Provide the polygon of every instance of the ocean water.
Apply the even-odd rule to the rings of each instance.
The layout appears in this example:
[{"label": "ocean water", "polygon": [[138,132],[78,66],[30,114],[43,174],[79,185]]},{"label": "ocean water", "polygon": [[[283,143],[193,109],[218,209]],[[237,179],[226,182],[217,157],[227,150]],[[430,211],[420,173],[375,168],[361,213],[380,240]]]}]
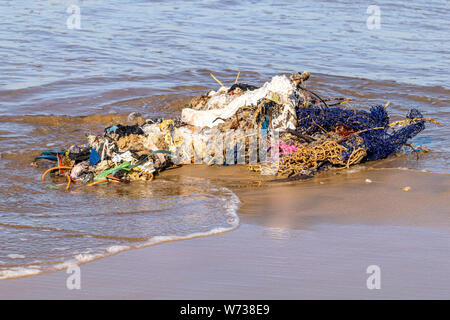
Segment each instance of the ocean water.
[{"label": "ocean water", "polygon": [[114,121],[125,121],[127,114],[136,111],[147,117],[166,117],[177,115],[180,109],[192,97],[218,85],[208,74],[212,71],[224,84],[232,84],[239,71],[242,82],[260,86],[276,74],[309,70],[312,75],[307,86],[327,97],[350,97],[354,106],[363,108],[391,101],[390,111],[394,118],[405,115],[411,107],[419,108],[425,116],[441,121],[441,125],[428,125],[426,130],[412,141],[415,145],[423,145],[432,150],[417,161],[415,156],[404,156],[382,164],[449,174],[450,77],[449,2],[445,0],[396,2],[377,1],[380,15],[379,28],[368,28],[367,21],[372,14],[367,1],[185,1],[93,0],[77,1],[49,0],[45,1],[1,0],[0,8],[0,279],[37,273],[73,262],[84,262],[134,247],[170,240],[217,233],[236,228],[239,220],[236,213],[239,202],[231,191],[219,188],[206,179],[191,181],[156,180],[144,187],[113,186],[69,193],[47,188],[49,182],[62,188],[66,181],[39,181],[42,170],[30,167],[31,160],[44,149],[65,147],[73,143],[84,143],[86,132],[98,132]]},{"label": "ocean water", "polygon": [[[70,193],[58,192],[40,187],[28,190],[20,196],[16,194],[16,187],[0,182],[4,195],[13,195],[0,203],[0,240],[2,244],[0,248],[0,279],[40,273],[46,271],[59,269],[72,264],[84,263],[126,250],[165,242],[218,234],[235,229],[239,224],[239,218],[236,213],[240,200],[227,188],[217,188],[205,179],[184,178],[171,181],[162,179],[156,180],[149,185],[119,186],[92,191],[82,188]],[[58,186],[64,188],[64,182]]]}]

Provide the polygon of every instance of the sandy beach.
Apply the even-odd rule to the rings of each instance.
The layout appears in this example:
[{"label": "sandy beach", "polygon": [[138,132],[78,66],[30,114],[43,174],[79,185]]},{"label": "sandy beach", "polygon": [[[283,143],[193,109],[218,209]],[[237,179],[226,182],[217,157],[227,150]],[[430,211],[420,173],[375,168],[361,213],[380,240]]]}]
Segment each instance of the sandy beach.
[{"label": "sandy beach", "polygon": [[[0,184],[0,299],[450,299],[450,80],[448,75],[450,56],[448,0],[406,2],[381,0],[374,3],[339,1],[152,1],[120,0],[100,1],[64,0],[42,1],[0,1]],[[211,159],[222,154],[202,147],[204,141],[212,141],[243,129],[248,139],[248,163],[254,163],[250,151],[280,151],[278,175],[266,176],[252,171],[232,158],[214,165]],[[281,142],[270,141],[270,149],[249,141],[267,129],[281,129]],[[66,268],[74,263],[80,266],[81,289],[68,289]],[[183,149],[185,163],[200,156],[211,166],[192,164],[177,168],[175,153]],[[239,155],[237,139],[226,147],[226,155]],[[292,181],[294,176],[311,179]]]},{"label": "sandy beach", "polygon": [[[255,188],[248,187],[256,182],[256,178],[238,179],[238,168],[208,168],[191,166],[165,173],[167,178],[181,179],[185,176],[210,175],[234,188],[242,203],[239,212],[241,224],[237,230],[215,236],[166,243],[128,251],[81,266],[81,290],[68,290],[65,284],[69,275],[64,270],[32,277],[0,281],[0,299],[279,299],[450,299],[449,257],[450,239],[448,213],[450,185],[450,176],[396,169],[361,168],[332,177],[328,173],[314,180],[277,185],[270,184]],[[381,290],[368,290],[366,283],[368,276],[366,270],[372,264],[381,268]],[[411,191],[402,191],[403,186],[411,186]]]}]

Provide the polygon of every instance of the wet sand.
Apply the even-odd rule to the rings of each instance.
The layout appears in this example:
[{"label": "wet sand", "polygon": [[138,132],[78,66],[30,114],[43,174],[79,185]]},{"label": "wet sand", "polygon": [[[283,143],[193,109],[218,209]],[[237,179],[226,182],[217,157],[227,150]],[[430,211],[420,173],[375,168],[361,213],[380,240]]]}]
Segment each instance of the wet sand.
[{"label": "wet sand", "polygon": [[[245,168],[226,168],[187,166],[164,174],[166,179],[182,179],[186,176],[209,176],[215,183],[228,185],[243,201],[239,213],[242,224],[237,230],[211,237],[172,242],[125,252],[81,266],[81,290],[67,290],[65,281],[69,275],[62,271],[25,278],[0,281],[0,299],[24,298],[39,299],[98,299],[102,298],[125,299],[344,299],[432,299],[450,299],[450,255],[450,225],[448,217],[450,176],[407,170],[357,167],[349,170],[326,172],[311,180],[286,183],[269,183],[267,178],[247,173]],[[381,290],[369,290],[365,284],[369,275],[365,272],[369,265],[378,265],[381,269]],[[411,186],[411,191],[402,191],[404,186]]]},{"label": "wet sand", "polygon": [[[449,298],[449,176],[381,168],[404,167],[449,173],[450,163],[450,84],[448,74],[450,42],[441,40],[448,38],[448,1],[418,1],[413,4],[389,1],[377,1],[382,16],[380,28],[368,29],[368,4],[351,5],[348,1],[257,1],[224,1],[219,5],[206,1],[162,2],[122,1],[0,1],[0,19],[6,27],[1,29],[0,100],[0,215],[3,223],[9,223],[13,214],[21,225],[30,222],[52,227],[60,221],[69,229],[71,219],[50,221],[46,209],[61,215],[54,207],[60,204],[78,208],[69,214],[78,217],[77,222],[91,225],[79,213],[92,217],[101,214],[101,209],[113,214],[116,207],[100,207],[93,194],[50,192],[40,181],[41,170],[29,167],[29,162],[43,150],[85,143],[85,133],[101,133],[106,126],[124,122],[130,112],[139,112],[145,117],[175,117],[192,97],[219,88],[210,72],[226,85],[233,84],[238,73],[240,82],[259,86],[276,74],[308,70],[312,73],[307,87],[325,97],[346,97],[354,99],[350,107],[367,109],[391,101],[389,111],[394,121],[404,116],[410,108],[417,108],[427,117],[439,120],[442,125],[428,125],[424,133],[410,142],[432,150],[418,161],[413,157],[395,157],[360,168],[325,173],[309,181],[272,184],[260,176],[249,177],[243,168],[184,168],[164,173],[165,177],[176,180],[188,175],[207,177],[232,189],[243,202],[239,212],[241,228],[219,236],[168,243],[123,253],[82,265],[82,291],[68,291],[65,286],[67,274],[63,271],[28,278],[0,281],[0,298],[392,298]],[[22,234],[15,229],[0,232],[5,257],[16,249],[40,247],[39,254],[52,238],[41,234],[43,241],[21,242]],[[382,290],[367,291],[365,270],[368,264],[378,264],[382,270]],[[67,6],[80,5],[82,29],[69,29]],[[134,200],[141,191],[130,184],[119,188],[121,199]],[[111,190],[106,186],[97,190],[104,201]],[[135,216],[128,216],[124,224],[136,222]],[[412,191],[401,191],[404,186],[410,186]]]}]

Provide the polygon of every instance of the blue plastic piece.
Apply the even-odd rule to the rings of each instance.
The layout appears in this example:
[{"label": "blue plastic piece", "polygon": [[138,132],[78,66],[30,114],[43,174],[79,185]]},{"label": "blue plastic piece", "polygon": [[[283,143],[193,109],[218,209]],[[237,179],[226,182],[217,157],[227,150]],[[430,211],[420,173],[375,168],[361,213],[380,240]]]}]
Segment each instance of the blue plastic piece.
[{"label": "blue plastic piece", "polygon": [[108,134],[112,133],[116,133],[116,130],[119,128],[117,127],[119,126],[115,125],[113,126],[112,126],[106,129],[106,133]]},{"label": "blue plastic piece", "polygon": [[101,161],[101,159],[98,153],[95,149],[91,148],[91,153],[89,159],[89,163],[94,166],[99,162]]},{"label": "blue plastic piece", "polygon": [[56,162],[58,160],[56,156],[50,155],[41,155],[37,157],[36,156],[35,161],[40,159],[44,159],[54,161]]}]

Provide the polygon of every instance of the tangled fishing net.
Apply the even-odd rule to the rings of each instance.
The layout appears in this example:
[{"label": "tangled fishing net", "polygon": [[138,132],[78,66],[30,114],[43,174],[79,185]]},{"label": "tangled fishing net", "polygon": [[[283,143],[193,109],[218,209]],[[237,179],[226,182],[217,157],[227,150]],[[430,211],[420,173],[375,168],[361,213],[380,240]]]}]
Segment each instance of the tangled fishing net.
[{"label": "tangled fishing net", "polygon": [[351,108],[345,105],[352,99],[324,99],[304,86],[310,75],[306,72],[293,74],[289,77],[284,75],[276,76],[261,87],[236,82],[232,87],[226,87],[221,84],[220,89],[194,98],[188,106],[182,110],[181,117],[177,119],[149,119],[144,122],[131,125],[116,124],[106,128],[102,134],[88,136],[88,142],[83,145],[73,145],[63,150],[45,150],[34,162],[43,160],[58,163],[45,172],[42,179],[49,173],[66,177],[68,190],[72,182],[79,182],[89,186],[109,182],[121,183],[136,180],[152,180],[156,174],[170,167],[195,163],[226,165],[247,164],[251,170],[285,177],[310,176],[322,169],[330,167],[348,167],[362,162],[382,159],[398,152],[415,136],[425,129],[425,122],[439,123],[425,117],[416,109],[411,109],[403,120],[391,122],[386,106],[374,106],[367,110]]}]

